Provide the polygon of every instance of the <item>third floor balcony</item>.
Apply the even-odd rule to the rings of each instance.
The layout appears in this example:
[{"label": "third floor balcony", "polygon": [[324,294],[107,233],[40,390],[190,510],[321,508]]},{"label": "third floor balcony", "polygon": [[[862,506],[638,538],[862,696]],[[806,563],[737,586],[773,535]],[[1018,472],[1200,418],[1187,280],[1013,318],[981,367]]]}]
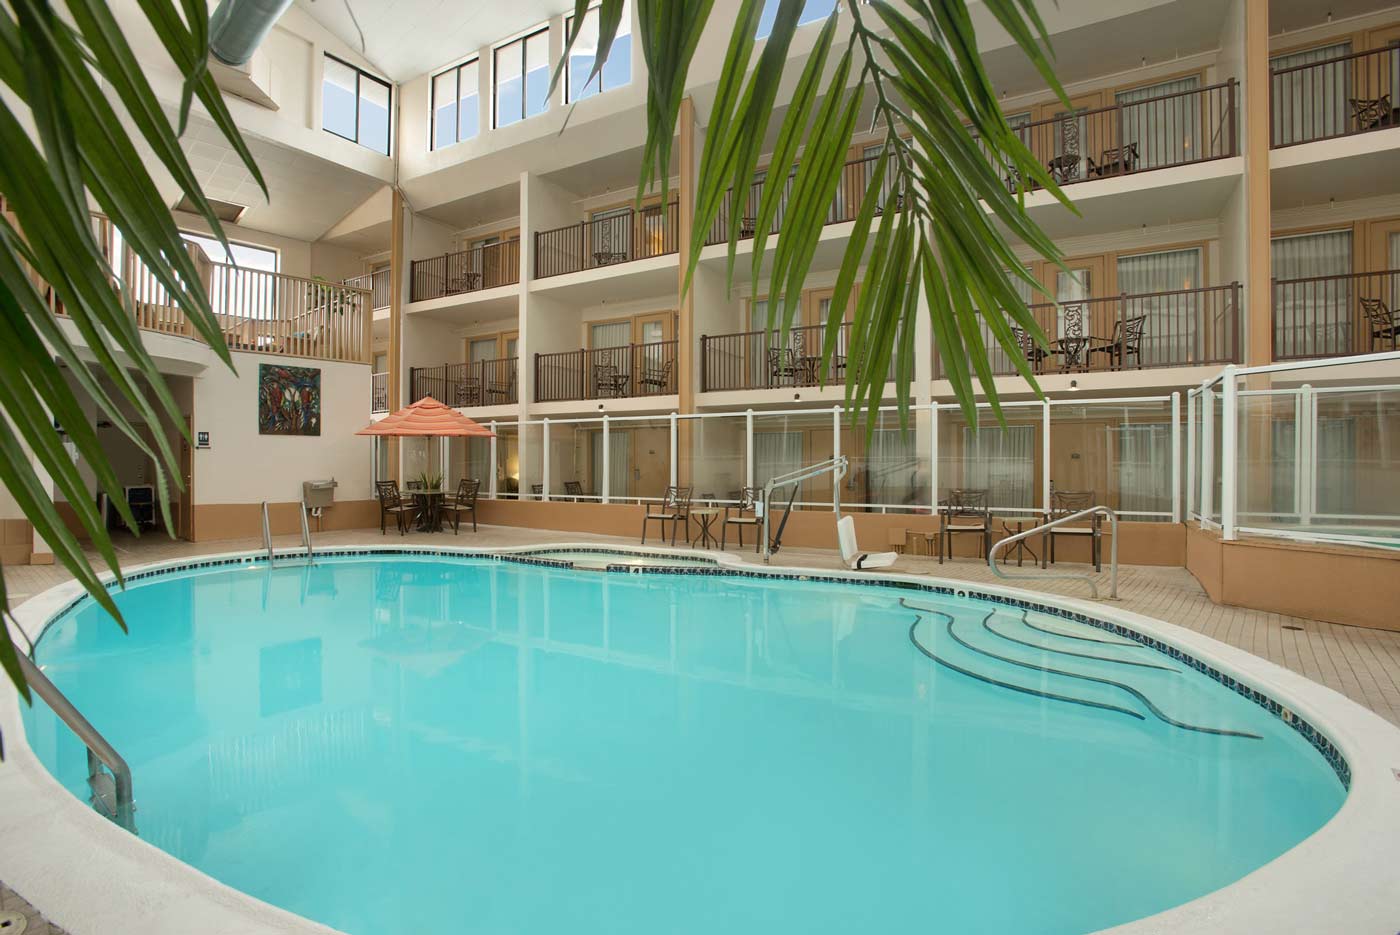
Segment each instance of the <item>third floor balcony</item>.
[{"label": "third floor balcony", "polygon": [[1271,74],[1271,145],[1276,148],[1400,127],[1400,44],[1365,51],[1349,52],[1350,45],[1345,43],[1326,49],[1275,56]]},{"label": "third floor balcony", "polygon": [[673,395],[677,393],[676,361],[678,344],[674,339],[656,342],[584,349],[535,355],[535,402],[544,402],[628,398]]},{"label": "third floor balcony", "polygon": [[1400,349],[1400,269],[1273,280],[1273,355],[1276,360],[1345,356]]},{"label": "third floor balcony", "polygon": [[591,219],[561,228],[537,232],[535,236],[534,276],[540,279],[677,253],[679,246],[679,204],[673,200],[667,204],[644,207],[640,210],[630,207],[596,213]]},{"label": "third floor balcony", "polygon": [[414,302],[470,293],[518,283],[520,270],[519,249],[521,244],[517,238],[411,262],[410,301]]}]

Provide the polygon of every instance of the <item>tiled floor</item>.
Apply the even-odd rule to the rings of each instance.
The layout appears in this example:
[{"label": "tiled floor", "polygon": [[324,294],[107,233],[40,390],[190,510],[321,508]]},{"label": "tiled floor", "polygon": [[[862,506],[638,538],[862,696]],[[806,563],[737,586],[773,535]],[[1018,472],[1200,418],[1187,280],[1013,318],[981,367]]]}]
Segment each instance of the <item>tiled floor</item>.
[{"label": "tiled floor", "polygon": [[21,896],[0,882],[0,933],[8,934],[20,931],[19,918],[24,918],[23,935],[66,935],[65,930],[54,924],[44,920],[37,910]]},{"label": "tiled floor", "polygon": [[[1213,604],[1189,573],[1182,569],[1124,565],[1120,570],[1121,607],[1193,629],[1293,670],[1334,689],[1400,726],[1400,633],[1345,626]],[[482,526],[478,533],[392,535],[381,538],[376,529],[316,534],[317,545],[358,544],[377,541],[491,547],[567,542],[595,542],[634,546],[636,539],[501,526]],[[260,548],[260,542],[252,539],[193,543],[173,541],[153,532],[140,540],[122,540],[120,558],[126,566],[175,557]],[[903,556],[893,570],[977,582],[995,581],[985,563],[963,560],[941,565],[927,556]],[[58,566],[21,566],[5,568],[6,583],[13,605],[70,576]],[[1028,581],[1037,572],[1028,565],[1023,569],[1007,566],[1008,575],[1023,577],[1006,583],[1029,589],[1085,597],[1088,589],[1079,581]],[[785,549],[773,563],[830,568],[840,567],[839,555],[831,550]],[[277,547],[296,547],[297,536],[276,539]],[[749,561],[758,560],[752,551],[733,553]]]}]

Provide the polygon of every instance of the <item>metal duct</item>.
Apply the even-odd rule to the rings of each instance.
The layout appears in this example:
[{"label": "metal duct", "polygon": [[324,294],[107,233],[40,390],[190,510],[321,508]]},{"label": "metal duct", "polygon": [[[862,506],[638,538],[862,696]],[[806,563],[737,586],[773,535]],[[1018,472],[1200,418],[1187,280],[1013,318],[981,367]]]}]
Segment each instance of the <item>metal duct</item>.
[{"label": "metal duct", "polygon": [[293,0],[222,0],[210,18],[210,49],[215,58],[229,66],[242,66],[248,62],[271,28],[291,4]]}]

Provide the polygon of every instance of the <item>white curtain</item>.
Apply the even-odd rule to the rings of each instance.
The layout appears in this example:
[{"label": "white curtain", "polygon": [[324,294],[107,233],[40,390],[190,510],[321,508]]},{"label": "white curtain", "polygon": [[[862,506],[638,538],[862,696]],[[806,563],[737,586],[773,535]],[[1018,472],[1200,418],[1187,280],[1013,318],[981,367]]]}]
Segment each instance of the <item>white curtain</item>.
[{"label": "white curtain", "polygon": [[1315,479],[1317,494],[1317,512],[1321,514],[1348,514],[1356,511],[1358,467],[1355,420],[1348,418],[1319,418],[1316,424],[1315,457]]},{"label": "white curtain", "polygon": [[463,477],[478,480],[481,484],[480,495],[484,497],[489,494],[492,466],[490,459],[490,440],[483,438],[467,438],[466,443],[466,458]]},{"label": "white curtain", "polygon": [[[610,430],[608,434],[608,464],[607,491],[610,498],[615,500],[627,497],[629,493],[632,470],[630,459],[630,433],[625,430]],[[592,475],[595,483],[601,491],[604,481],[603,458],[603,433],[599,431],[592,435],[591,449],[592,459]]]},{"label": "white curtain", "polygon": [[[1329,65],[1300,69],[1271,79],[1271,100],[1273,124],[1273,145],[1280,145],[1335,136],[1344,133],[1349,116],[1347,100],[1350,95],[1349,60]],[[1271,57],[1270,67],[1273,72],[1337,58],[1351,53],[1350,41]]]},{"label": "white curtain", "polygon": [[1171,473],[1171,449],[1170,426],[1165,424],[1118,425],[1110,430],[1117,435],[1119,510],[1124,513],[1143,512],[1171,512],[1171,493],[1169,480]]},{"label": "white curtain", "polygon": [[1030,511],[1034,509],[1034,457],[1036,432],[1034,426],[1024,425],[999,426],[983,425],[974,433],[971,427],[963,427],[962,487],[973,489],[982,489],[988,492],[988,505],[995,509],[1020,509]]},{"label": "white curtain", "polygon": [[916,434],[912,426],[907,433],[897,428],[877,428],[873,434],[866,459],[868,502],[885,505],[908,505],[916,503],[920,497],[919,480],[919,460],[916,453]]},{"label": "white curtain", "polygon": [[1274,300],[1275,340],[1281,357],[1302,357],[1350,351],[1352,347],[1352,322],[1349,280],[1339,278],[1289,285],[1285,281],[1323,277],[1342,277],[1352,270],[1352,234],[1348,229],[1274,238],[1271,244],[1272,276],[1284,285],[1276,289]]},{"label": "white curtain", "polygon": [[1150,168],[1180,164],[1202,156],[1196,150],[1204,148],[1201,133],[1202,100],[1199,95],[1187,93],[1200,87],[1199,75],[1183,78],[1116,93],[1116,101],[1123,109],[1122,144],[1137,144],[1138,168]]},{"label": "white curtain", "polygon": [[785,432],[772,432],[765,431],[753,433],[754,459],[754,481],[756,486],[763,487],[771,478],[792,472],[802,467],[803,434],[799,431]]},{"label": "white curtain", "polygon": [[[1392,314],[1400,313],[1400,272],[1393,272],[1389,279],[1389,299],[1388,306]],[[1400,271],[1400,233],[1391,233],[1389,237],[1388,264],[1387,269],[1391,271]],[[1397,87],[1397,93],[1400,93],[1400,80],[1393,87]],[[1396,51],[1394,57],[1400,60],[1400,51]]]},{"label": "white curtain", "polygon": [[1199,248],[1118,257],[1117,263],[1118,289],[1129,296],[1125,317],[1146,316],[1141,345],[1142,366],[1190,362],[1201,357],[1200,295],[1193,293],[1165,296],[1152,294],[1194,289],[1202,285],[1203,257]]}]

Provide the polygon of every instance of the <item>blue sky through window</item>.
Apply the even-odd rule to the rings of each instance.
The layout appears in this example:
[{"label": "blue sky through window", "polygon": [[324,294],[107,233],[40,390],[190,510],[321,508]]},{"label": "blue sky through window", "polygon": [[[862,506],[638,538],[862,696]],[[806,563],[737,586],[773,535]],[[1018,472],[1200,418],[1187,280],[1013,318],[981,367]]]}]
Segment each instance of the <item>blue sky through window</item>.
[{"label": "blue sky through window", "polygon": [[[804,25],[824,19],[834,10],[839,0],[806,0],[799,18],[799,25]],[[779,5],[779,0],[766,0],[756,32],[756,38],[763,39],[770,35],[775,21]]]}]

